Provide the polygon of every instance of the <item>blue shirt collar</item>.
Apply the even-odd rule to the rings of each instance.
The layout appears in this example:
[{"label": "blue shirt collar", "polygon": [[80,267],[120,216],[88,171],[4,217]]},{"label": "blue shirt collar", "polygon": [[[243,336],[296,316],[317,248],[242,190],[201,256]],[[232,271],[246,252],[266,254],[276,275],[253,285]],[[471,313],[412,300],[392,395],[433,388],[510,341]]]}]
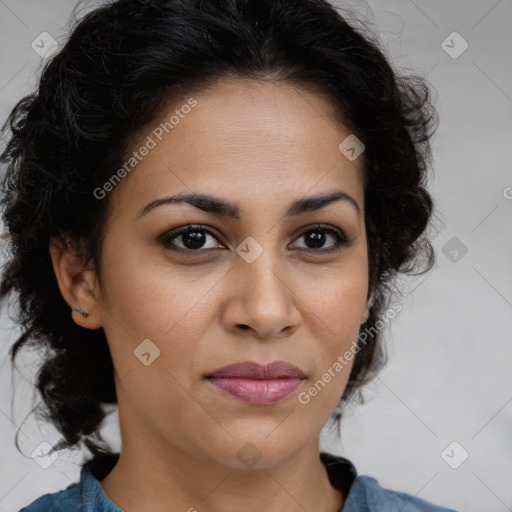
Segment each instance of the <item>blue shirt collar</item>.
[{"label": "blue shirt collar", "polygon": [[[102,465],[101,469],[98,464],[98,457],[88,462],[82,467],[81,474],[82,500],[84,507],[83,512],[96,512],[100,510],[103,512],[123,512],[105,493],[99,481],[105,477],[118,460],[119,454],[101,456]],[[109,466],[105,472],[105,461]]]}]

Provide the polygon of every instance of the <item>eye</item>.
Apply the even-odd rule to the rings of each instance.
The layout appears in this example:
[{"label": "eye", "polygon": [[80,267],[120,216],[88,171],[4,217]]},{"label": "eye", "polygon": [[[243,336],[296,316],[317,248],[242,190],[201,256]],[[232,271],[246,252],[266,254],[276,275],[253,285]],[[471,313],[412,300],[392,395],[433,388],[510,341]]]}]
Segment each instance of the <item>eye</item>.
[{"label": "eye", "polygon": [[[200,225],[187,225],[164,235],[165,236],[160,237],[160,241],[165,247],[172,246],[171,249],[176,250],[181,250],[195,252],[199,249],[207,250],[215,248],[213,247],[203,247],[208,236],[217,239],[218,237],[212,230]],[[183,245],[182,246],[176,245],[174,241],[176,239],[180,240]]]},{"label": "eye", "polygon": [[[219,236],[207,227],[200,225],[187,225],[165,234],[159,238],[160,243],[166,247],[176,251],[202,252],[217,248],[214,246],[204,247],[208,237],[218,240]],[[302,248],[309,251],[325,253],[334,251],[338,249],[342,246],[347,247],[352,243],[340,229],[317,225],[300,234],[299,239],[305,236],[306,246]],[[329,236],[333,238],[334,242],[329,249],[325,249],[321,248],[326,242]],[[181,242],[181,246],[175,243],[176,239]],[[221,248],[225,247],[220,244]]]},{"label": "eye", "polygon": [[[309,251],[325,253],[337,250],[341,247],[348,247],[352,242],[345,236],[344,232],[336,228],[326,227],[319,225],[317,225],[300,234],[299,239],[304,238],[306,242],[306,246],[305,249]],[[318,249],[325,244],[328,236],[332,237],[336,241],[327,249]]]}]

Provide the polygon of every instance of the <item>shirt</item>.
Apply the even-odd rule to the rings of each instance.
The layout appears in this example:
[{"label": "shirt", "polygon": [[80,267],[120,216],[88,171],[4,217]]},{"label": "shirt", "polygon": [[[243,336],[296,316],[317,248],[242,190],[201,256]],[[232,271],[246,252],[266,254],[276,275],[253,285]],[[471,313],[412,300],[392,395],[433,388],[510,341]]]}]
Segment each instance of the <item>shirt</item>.
[{"label": "shirt", "polygon": [[[331,485],[342,492],[346,500],[339,512],[458,512],[453,509],[441,507],[409,494],[382,488],[375,478],[358,474],[353,464],[348,459],[320,451],[320,457],[326,468]],[[43,495],[23,508],[18,512],[124,512],[105,493],[99,481],[109,473],[116,463],[119,457],[119,453],[97,456],[83,465],[80,475],[80,482],[72,484],[60,491]]]}]

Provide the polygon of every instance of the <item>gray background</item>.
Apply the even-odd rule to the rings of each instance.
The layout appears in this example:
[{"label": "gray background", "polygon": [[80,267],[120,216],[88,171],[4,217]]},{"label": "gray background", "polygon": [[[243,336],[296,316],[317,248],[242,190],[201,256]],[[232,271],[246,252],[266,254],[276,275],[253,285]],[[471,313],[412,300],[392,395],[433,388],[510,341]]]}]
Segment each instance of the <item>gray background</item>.
[{"label": "gray background", "polygon": [[[380,38],[395,65],[426,77],[437,92],[436,101],[441,123],[434,139],[434,179],[430,182],[437,209],[435,246],[437,266],[426,276],[404,280],[403,309],[386,331],[390,363],[365,393],[368,403],[349,408],[342,430],[342,443],[325,433],[322,449],[351,458],[360,473],[373,476],[385,487],[406,492],[463,511],[512,511],[512,346],[508,324],[512,311],[512,187],[512,90],[512,0],[463,1],[383,0],[376,2],[350,1],[362,18],[376,23]],[[28,353],[20,359],[20,371],[12,375],[6,353],[17,333],[4,308],[0,322],[2,340],[0,346],[0,430],[2,451],[0,457],[0,512],[17,510],[42,494],[59,490],[79,479],[80,452],[63,453],[48,469],[41,469],[29,455],[43,440],[53,444],[60,438],[56,431],[28,415],[32,407],[32,388],[38,355]],[[68,17],[76,2],[59,0],[0,0],[0,115],[2,122],[16,101],[33,89],[43,60],[30,45],[43,30],[62,43],[66,37]],[[442,42],[456,30],[470,46],[455,59],[443,49]],[[115,413],[106,424],[106,437],[119,448]],[[451,35],[445,44],[453,47],[450,52],[460,52],[462,41]],[[14,446],[14,434],[25,419],[19,439],[24,456]],[[470,456],[454,470],[461,460],[464,449]]]}]

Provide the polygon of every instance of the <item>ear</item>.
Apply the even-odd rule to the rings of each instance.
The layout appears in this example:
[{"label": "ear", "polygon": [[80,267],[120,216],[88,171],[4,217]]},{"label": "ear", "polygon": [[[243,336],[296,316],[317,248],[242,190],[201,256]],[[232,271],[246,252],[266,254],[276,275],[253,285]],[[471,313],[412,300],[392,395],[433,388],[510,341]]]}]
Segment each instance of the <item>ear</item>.
[{"label": "ear", "polygon": [[[67,243],[67,247],[63,247],[63,243],[56,238],[52,238],[49,245],[49,249],[55,274],[61,294],[70,307],[72,316],[75,322],[82,327],[90,329],[96,329],[102,327],[101,320],[99,298],[99,288],[97,284],[96,275],[93,269],[87,269],[77,252]],[[72,308],[80,307],[86,315],[83,315]]]}]

